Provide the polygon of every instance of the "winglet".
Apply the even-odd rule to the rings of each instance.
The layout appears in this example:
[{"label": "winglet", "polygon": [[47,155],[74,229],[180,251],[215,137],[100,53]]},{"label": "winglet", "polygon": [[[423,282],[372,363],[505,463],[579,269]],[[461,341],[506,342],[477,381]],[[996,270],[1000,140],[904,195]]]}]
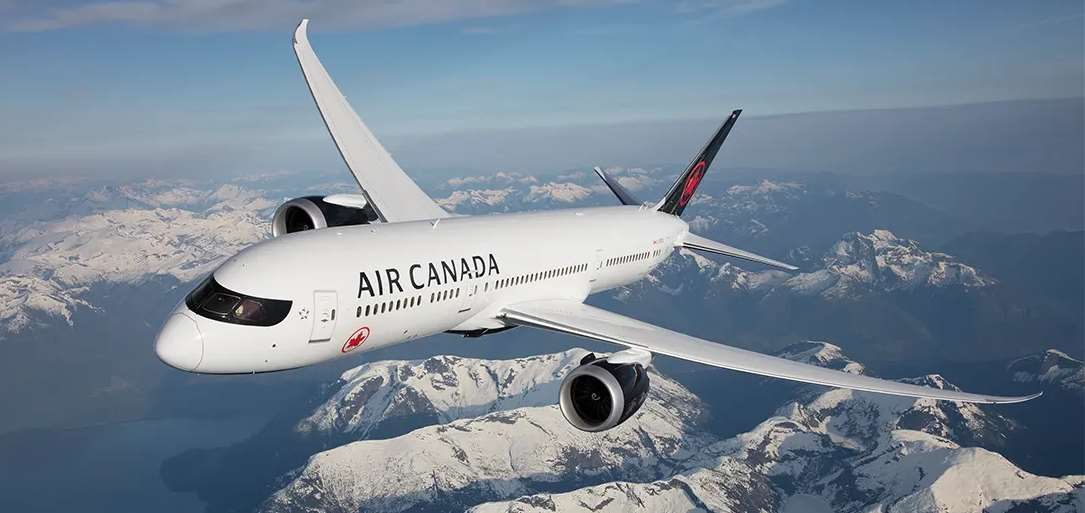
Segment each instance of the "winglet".
[{"label": "winglet", "polygon": [[307,26],[309,22],[309,19],[305,18],[301,20],[296,28],[292,42],[295,45],[299,43],[299,37],[307,42]]},{"label": "winglet", "polygon": [[641,205],[642,203],[616,180],[599,167],[593,167],[595,172],[618,198],[623,205]]}]

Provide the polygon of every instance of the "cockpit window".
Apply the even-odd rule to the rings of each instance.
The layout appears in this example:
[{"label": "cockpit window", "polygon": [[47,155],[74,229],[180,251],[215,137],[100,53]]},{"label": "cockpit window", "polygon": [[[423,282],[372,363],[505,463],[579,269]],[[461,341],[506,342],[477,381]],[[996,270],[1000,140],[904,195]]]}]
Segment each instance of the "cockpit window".
[{"label": "cockpit window", "polygon": [[282,321],[289,312],[292,302],[288,300],[267,299],[252,297],[229,290],[217,283],[211,275],[186,297],[186,304],[190,310],[204,317],[229,323],[259,326],[272,326]]}]

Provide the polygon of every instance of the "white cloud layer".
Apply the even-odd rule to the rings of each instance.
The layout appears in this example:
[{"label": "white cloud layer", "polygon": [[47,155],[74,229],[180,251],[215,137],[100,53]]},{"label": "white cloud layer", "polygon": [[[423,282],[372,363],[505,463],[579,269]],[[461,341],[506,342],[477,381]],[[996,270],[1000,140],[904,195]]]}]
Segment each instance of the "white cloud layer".
[{"label": "white cloud layer", "polygon": [[108,0],[49,7],[47,2],[33,2],[17,3],[6,8],[9,18],[4,27],[11,31],[46,31],[86,25],[117,23],[157,26],[202,31],[256,30],[291,26],[304,17],[313,18],[318,28],[336,29],[359,28],[364,29],[437,23],[513,15],[545,9],[565,7],[591,7],[622,3],[627,0],[290,0]]}]

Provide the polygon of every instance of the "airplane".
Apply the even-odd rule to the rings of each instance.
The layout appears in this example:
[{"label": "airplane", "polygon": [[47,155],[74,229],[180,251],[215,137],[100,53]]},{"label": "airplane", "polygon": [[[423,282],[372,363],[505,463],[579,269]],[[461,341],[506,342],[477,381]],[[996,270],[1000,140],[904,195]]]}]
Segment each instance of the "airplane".
[{"label": "airplane", "polygon": [[630,418],[643,404],[649,388],[648,368],[653,355],[663,355],[726,369],[808,383],[887,394],[975,403],[1016,403],[1042,395],[1000,396],[931,388],[837,371],[766,355],[686,335],[585,304],[587,296],[639,281],[680,248],[744,260],[788,271],[796,267],[693,234],[681,216],[742,111],[732,112],[658,202],[644,203],[598,166],[595,171],[622,205],[481,216],[452,216],[430,199],[399,166],[352,109],[315,54],[307,38],[308,20],[302,20],[294,32],[293,48],[312,97],[337,148],[360,187],[360,193],[301,197],[284,202],[274,213],[271,238],[247,248],[222,263],[168,315],[154,345],[160,360],[182,371],[211,374],[263,373],[297,368],[445,333],[476,337],[520,327],[554,331],[625,347],[609,355],[588,354],[562,381],[557,402],[566,419],[577,429],[594,432],[610,429]]}]

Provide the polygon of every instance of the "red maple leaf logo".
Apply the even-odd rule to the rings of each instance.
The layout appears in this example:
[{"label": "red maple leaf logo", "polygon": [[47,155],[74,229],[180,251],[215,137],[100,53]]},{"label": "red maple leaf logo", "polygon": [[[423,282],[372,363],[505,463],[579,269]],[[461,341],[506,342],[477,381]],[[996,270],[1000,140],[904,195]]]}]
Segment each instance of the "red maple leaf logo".
[{"label": "red maple leaf logo", "polygon": [[370,329],[367,327],[362,327],[355,331],[342,347],[341,352],[345,353],[349,352],[363,344],[370,334]]},{"label": "red maple leaf logo", "polygon": [[693,168],[685,184],[680,197],[678,205],[683,208],[692,197],[697,187],[705,172],[706,164],[705,160],[701,160]]}]

